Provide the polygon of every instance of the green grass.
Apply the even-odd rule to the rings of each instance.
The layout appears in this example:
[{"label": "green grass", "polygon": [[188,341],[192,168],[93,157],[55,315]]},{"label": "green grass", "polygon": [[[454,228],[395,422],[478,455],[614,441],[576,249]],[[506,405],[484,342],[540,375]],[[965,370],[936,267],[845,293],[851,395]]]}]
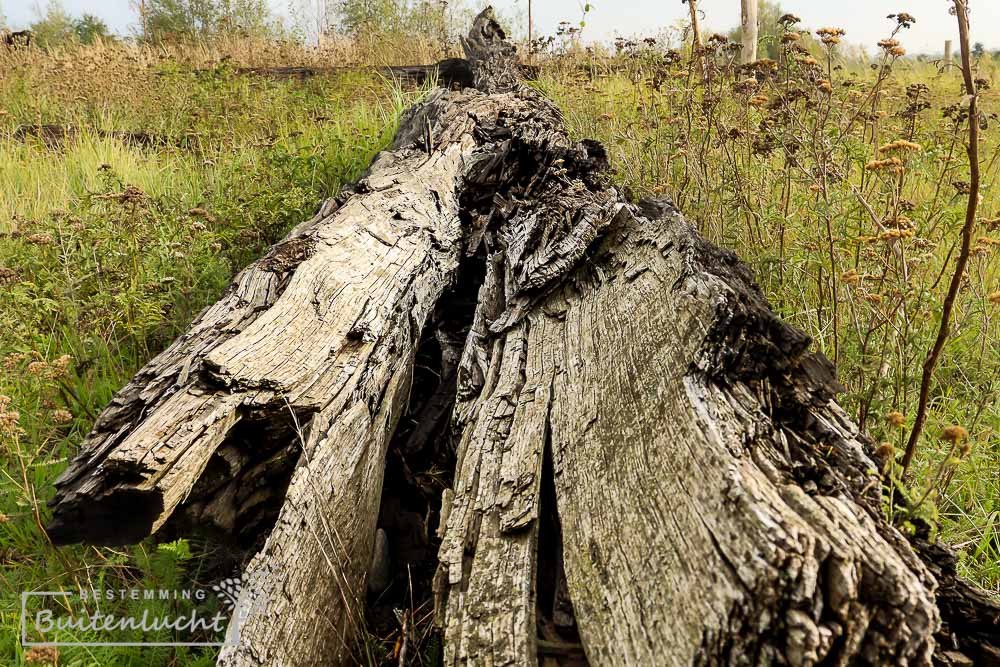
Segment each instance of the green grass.
[{"label": "green grass", "polygon": [[[0,664],[25,664],[20,638],[20,591],[74,589],[80,586],[164,588],[198,577],[187,546],[144,544],[122,549],[52,548],[41,530],[54,481],[114,392],[148,359],[182,331],[200,309],[218,298],[234,272],[256,257],[295,224],[312,215],[320,201],[360,175],[375,153],[392,138],[400,112],[412,96],[371,75],[353,74],[302,81],[279,81],[235,76],[225,68],[198,76],[169,61],[147,66],[130,61],[128,54],[97,50],[101,64],[78,79],[56,70],[56,56],[37,55],[37,61],[7,67],[0,79],[0,378]],[[60,665],[213,664],[214,651],[178,648],[138,649],[86,647],[60,649]],[[39,138],[15,139],[18,126],[35,123],[69,125],[80,131],[63,145],[49,147]],[[169,145],[143,149],[107,135],[116,131],[156,133]],[[113,602],[104,611],[166,611],[169,603]],[[62,632],[48,639],[84,641]]]}]

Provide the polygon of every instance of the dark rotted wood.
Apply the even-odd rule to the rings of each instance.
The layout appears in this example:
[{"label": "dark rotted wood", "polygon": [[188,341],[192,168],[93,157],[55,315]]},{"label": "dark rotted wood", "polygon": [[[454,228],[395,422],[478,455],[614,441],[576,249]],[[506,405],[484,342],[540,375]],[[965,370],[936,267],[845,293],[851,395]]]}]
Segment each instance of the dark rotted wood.
[{"label": "dark rotted wood", "polygon": [[[468,61],[463,58],[449,58],[430,65],[417,65],[387,66],[373,69],[378,73],[389,78],[399,80],[416,85],[423,85],[431,76],[436,77],[438,85],[448,88],[473,87],[472,70]],[[284,66],[282,67],[244,67],[236,68],[232,71],[239,75],[248,75],[275,78],[292,78],[303,79],[321,76],[334,76],[354,71],[366,71],[374,68],[363,66]],[[518,65],[521,76],[528,79],[536,78],[538,74],[538,67],[522,63]],[[203,75],[217,71],[210,69],[201,69],[194,72]]]},{"label": "dark rotted wood", "polygon": [[0,33],[0,43],[9,48],[27,47],[31,45],[34,37],[33,33],[29,30],[15,31],[11,32],[7,31]]},{"label": "dark rotted wood", "polygon": [[[65,143],[75,141],[80,138],[82,132],[79,127],[69,124],[65,125],[47,124],[19,125],[14,132],[14,139],[25,142],[31,138],[38,138],[47,148],[61,148]],[[124,143],[144,148],[156,148],[166,146],[180,146],[184,143],[179,139],[157,134],[141,131],[132,132],[126,131],[106,131],[89,129],[85,132],[99,137],[116,139]]]}]

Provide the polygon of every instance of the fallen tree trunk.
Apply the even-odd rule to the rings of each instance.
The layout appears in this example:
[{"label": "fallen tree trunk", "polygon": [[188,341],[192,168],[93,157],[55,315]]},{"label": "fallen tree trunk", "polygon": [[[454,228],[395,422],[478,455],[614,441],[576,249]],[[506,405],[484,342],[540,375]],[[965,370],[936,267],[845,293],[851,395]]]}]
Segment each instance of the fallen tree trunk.
[{"label": "fallen tree trunk", "polygon": [[[333,76],[354,71],[374,71],[387,78],[420,86],[433,79],[439,87],[450,88],[472,87],[473,83],[473,74],[468,60],[460,58],[446,58],[434,64],[426,65],[403,65],[385,66],[376,68],[360,66],[323,66],[243,67],[232,70],[235,74],[243,76],[258,76],[279,79],[303,79],[319,76]],[[537,67],[518,63],[518,70],[526,78],[535,78],[537,74]],[[212,73],[212,68],[195,70],[196,75]]]},{"label": "fallen tree trunk", "polygon": [[[188,333],[146,366],[103,413],[78,458],[59,480],[50,535],[59,542],[121,543],[140,539],[167,524],[207,529],[254,552],[245,574],[270,602],[243,625],[240,646],[223,650],[220,665],[339,664],[349,661],[369,568],[382,572],[386,561],[371,557],[376,527],[393,533],[396,567],[406,569],[396,528],[402,512],[382,488],[385,465],[417,454],[453,461],[454,482],[431,484],[424,531],[434,522],[441,540],[433,591],[448,664],[528,664],[575,659],[601,664],[957,664],[997,660],[997,605],[958,580],[945,548],[915,539],[916,550],[883,516],[881,483],[867,442],[833,400],[838,387],[828,361],[808,351],[809,339],[776,318],[736,257],[705,243],[666,201],[630,204],[606,181],[604,150],[596,143],[570,141],[557,108],[521,83],[512,52],[490,12],[481,14],[464,44],[475,89],[436,92],[405,115],[393,147],[380,155],[347,199],[331,203],[238,277],[224,298],[201,314]],[[424,382],[419,358],[434,359],[433,383]]]},{"label": "fallen tree trunk", "polygon": [[[248,67],[236,68],[232,71],[239,75],[261,76],[282,79],[303,79],[318,76],[330,76],[352,71],[373,69],[382,75],[389,78],[409,82],[420,86],[430,78],[436,79],[441,87],[466,87],[472,85],[472,72],[466,59],[448,58],[434,64],[425,65],[386,66],[378,68],[347,66],[336,66],[314,67],[305,66],[273,67]],[[195,74],[209,73],[215,71],[210,69],[195,70]]]}]

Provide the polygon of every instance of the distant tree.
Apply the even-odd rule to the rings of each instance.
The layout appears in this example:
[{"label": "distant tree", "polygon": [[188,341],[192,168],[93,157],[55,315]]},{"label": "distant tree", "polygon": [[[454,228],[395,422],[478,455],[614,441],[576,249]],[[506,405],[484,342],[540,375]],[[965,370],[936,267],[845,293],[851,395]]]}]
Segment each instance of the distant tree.
[{"label": "distant tree", "polygon": [[976,42],[972,49],[972,55],[977,58],[981,58],[985,53],[985,45],[981,42]]},{"label": "distant tree", "polygon": [[271,16],[265,0],[147,0],[132,4],[142,11],[148,40],[172,40],[226,33],[242,33],[255,34],[267,31],[271,25]]},{"label": "distant tree", "polygon": [[262,34],[271,30],[273,21],[266,0],[215,0],[216,16],[214,30],[218,32],[238,32],[248,34]]},{"label": "distant tree", "polygon": [[110,32],[106,23],[94,15],[86,13],[73,22],[73,29],[76,37],[81,43],[88,44],[92,43],[97,39],[107,40],[110,36]]},{"label": "distant tree", "polygon": [[74,22],[59,0],[49,0],[43,9],[37,2],[34,8],[36,20],[30,24],[30,29],[33,34],[35,42],[42,46],[50,46],[76,38]]},{"label": "distant tree", "polygon": [[[757,10],[758,41],[757,57],[765,57],[777,60],[783,30],[777,20],[786,13],[776,0],[759,0]],[[738,27],[730,31],[728,37],[735,42],[742,43],[742,29]]]},{"label": "distant tree", "polygon": [[399,28],[407,4],[398,0],[344,0],[337,8],[338,18],[342,29],[349,34],[356,34],[362,32],[385,32]]},{"label": "distant tree", "polygon": [[757,60],[758,38],[759,21],[758,20],[758,11],[759,5],[758,0],[741,0],[741,23],[740,27],[742,51],[741,52],[741,61],[745,64]]},{"label": "distant tree", "polygon": [[144,10],[147,33],[146,38],[153,40],[166,40],[192,37],[209,33],[214,23],[213,3],[209,0],[146,0]]}]

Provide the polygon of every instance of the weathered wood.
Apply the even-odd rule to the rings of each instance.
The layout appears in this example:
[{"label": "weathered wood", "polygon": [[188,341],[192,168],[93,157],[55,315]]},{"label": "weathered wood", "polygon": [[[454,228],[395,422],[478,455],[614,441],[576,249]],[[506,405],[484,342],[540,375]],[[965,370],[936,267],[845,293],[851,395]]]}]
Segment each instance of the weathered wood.
[{"label": "weathered wood", "polygon": [[10,49],[17,48],[22,48],[31,46],[34,36],[33,32],[29,30],[13,31],[4,30],[0,32],[0,44]]},{"label": "weathered wood", "polygon": [[[303,66],[265,67],[240,67],[232,70],[235,74],[267,77],[281,79],[303,79],[319,76],[333,76],[355,71],[373,70],[386,77],[419,85],[423,84],[432,77],[443,87],[473,87],[471,68],[467,60],[458,58],[449,58],[430,65],[385,66],[376,68],[352,66]],[[210,69],[195,70],[195,74],[206,74],[215,71]]]},{"label": "weathered wood", "polygon": [[758,0],[741,0],[741,62],[746,65],[757,60],[758,37]]},{"label": "weathered wood", "polygon": [[[293,66],[271,67],[241,67],[232,69],[233,73],[243,76],[258,76],[279,79],[305,79],[315,77],[340,75],[351,72],[366,71],[373,71],[385,77],[419,86],[433,79],[439,86],[449,88],[475,87],[468,59],[460,58],[448,58],[431,65],[401,65],[377,67],[347,65],[337,66]],[[516,66],[521,76],[531,79],[537,77],[538,68],[529,64],[521,63]],[[213,69],[197,69],[195,75],[206,75],[217,71]]]},{"label": "weathered wood", "polygon": [[[47,148],[54,149],[63,147],[66,143],[78,140],[82,135],[81,129],[77,126],[71,125],[39,124],[19,125],[13,132],[13,139],[26,142],[30,138],[39,138]],[[184,143],[183,139],[141,131],[109,131],[88,129],[89,134],[104,138],[110,138],[142,148],[151,148],[167,146],[183,147]]]},{"label": "weathered wood", "polygon": [[245,573],[269,602],[243,626],[242,643],[219,656],[224,665],[342,664],[348,661],[363,604],[364,579],[374,561],[383,582],[385,557],[371,557],[386,454],[410,396],[417,345],[463,261],[482,261],[477,299],[460,355],[440,329],[442,375],[456,375],[452,408],[442,381],[398,446],[404,453],[428,447],[450,408],[453,420],[437,446],[457,445],[454,484],[441,498],[439,564],[433,591],[449,664],[549,664],[556,655],[597,664],[958,664],[967,659],[992,664],[997,648],[998,605],[958,580],[946,548],[914,538],[914,547],[883,518],[881,483],[866,440],[833,400],[839,389],[828,361],[809,352],[809,339],[777,319],[736,256],[705,243],[666,200],[630,204],[608,181],[601,145],[569,139],[557,107],[520,82],[509,45],[491,13],[484,11],[463,43],[476,89],[436,92],[405,115],[398,136],[339,207],[332,201],[263,258],[243,271],[221,301],[203,312],[185,335],[145,367],[105,410],[78,458],[59,481],[51,534],[55,540],[117,543],[139,539],[170,521],[190,521],[253,550],[267,536]]},{"label": "weathered wood", "polygon": [[[546,325],[558,327],[546,345],[558,362],[549,413],[557,499],[570,594],[589,660],[601,664],[730,664],[745,656],[764,664],[814,664],[821,661],[920,664],[929,660],[938,616],[929,575],[880,515],[877,484],[870,485],[875,499],[860,495],[874,470],[842,413],[833,405],[821,362],[804,353],[805,338],[777,322],[731,258],[707,248],[678,215],[650,221],[624,211],[598,251],[600,270],[585,269],[538,308],[554,314]],[[832,457],[841,464],[830,472],[816,462]]]}]

